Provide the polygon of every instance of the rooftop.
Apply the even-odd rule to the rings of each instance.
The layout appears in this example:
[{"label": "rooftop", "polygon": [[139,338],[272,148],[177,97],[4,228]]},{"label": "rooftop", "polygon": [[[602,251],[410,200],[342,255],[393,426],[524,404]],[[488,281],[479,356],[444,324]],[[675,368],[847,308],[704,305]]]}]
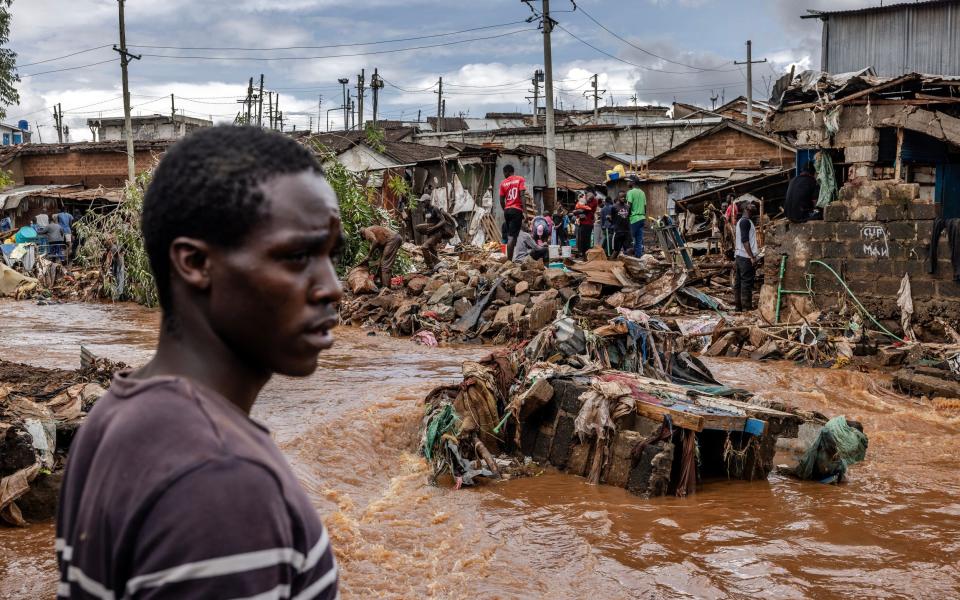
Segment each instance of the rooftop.
[{"label": "rooftop", "polygon": [[932,0],[923,2],[906,2],[855,9],[834,11],[829,11],[807,10],[808,14],[800,17],[804,19],[816,18],[825,19],[834,16],[863,15],[890,12],[907,9],[922,8],[930,8],[953,5],[960,6],[960,0]]}]

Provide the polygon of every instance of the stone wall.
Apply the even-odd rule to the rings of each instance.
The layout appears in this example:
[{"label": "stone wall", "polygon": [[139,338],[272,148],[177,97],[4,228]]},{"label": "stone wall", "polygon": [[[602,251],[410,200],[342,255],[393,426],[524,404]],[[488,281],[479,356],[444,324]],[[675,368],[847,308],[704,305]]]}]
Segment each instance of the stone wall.
[{"label": "stone wall", "polygon": [[816,304],[821,307],[836,306],[845,295],[842,285],[822,266],[809,264],[811,260],[820,260],[829,265],[844,279],[851,290],[877,318],[898,321],[900,313],[896,301],[901,280],[905,273],[910,275],[916,321],[923,322],[937,316],[955,319],[960,315],[960,285],[954,281],[946,232],[939,239],[937,273],[929,274],[928,250],[938,205],[920,199],[922,184],[883,180],[854,179],[840,190],[840,198],[827,207],[824,220],[799,224],[781,223],[766,238],[765,282],[776,287],[781,254],[788,256],[784,287],[793,290],[804,289],[804,273],[812,273]]},{"label": "stone wall", "polygon": [[[636,146],[639,154],[653,156],[661,153],[715,126],[716,122],[702,123],[676,123],[643,125],[639,127],[595,126],[559,128],[556,133],[556,145],[558,149],[578,150],[597,157],[606,152],[634,153],[636,132]],[[519,145],[545,146],[544,128],[528,128],[457,132],[423,133],[415,136],[413,141],[424,145],[443,146],[451,142],[463,142],[476,144],[491,143],[501,144],[507,148],[514,148]]]}]

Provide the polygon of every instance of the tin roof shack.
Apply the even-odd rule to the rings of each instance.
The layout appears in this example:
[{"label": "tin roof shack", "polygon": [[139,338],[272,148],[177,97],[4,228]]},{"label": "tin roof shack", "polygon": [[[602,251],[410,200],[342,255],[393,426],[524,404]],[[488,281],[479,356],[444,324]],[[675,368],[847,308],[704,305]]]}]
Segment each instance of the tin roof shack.
[{"label": "tin roof shack", "polygon": [[804,19],[820,19],[822,23],[821,56],[821,70],[831,73],[846,73],[870,65],[878,75],[891,77],[910,72],[936,73],[946,75],[960,75],[960,0],[936,0],[923,2],[905,2],[844,11],[809,11]]},{"label": "tin roof shack", "polygon": [[[718,107],[710,109],[680,102],[673,102],[672,118],[679,120],[708,117],[720,117],[746,123],[747,119],[747,100],[744,96],[740,96]],[[772,110],[770,105],[763,101],[753,100],[753,117],[756,122],[762,121]]]},{"label": "tin roof shack", "polygon": [[[675,206],[692,196],[730,184],[752,180],[759,176],[772,175],[793,167],[795,163],[795,148],[783,139],[737,121],[726,119],[718,125],[650,159],[645,170],[640,174],[641,186],[647,197],[647,213],[651,218],[676,213]],[[615,193],[626,189],[626,180],[607,184]],[[771,199],[775,202],[782,201],[782,193]]]},{"label": "tin roof shack", "polygon": [[38,214],[52,215],[64,208],[68,211],[84,212],[111,209],[123,199],[123,188],[105,188],[85,189],[81,186],[57,185],[25,185],[15,187],[0,193],[0,217],[10,217],[14,229],[30,224]]},{"label": "tin roof shack", "polygon": [[[155,115],[137,116],[131,117],[131,124],[134,140],[160,140],[179,139],[199,129],[213,126],[213,121],[181,115]],[[88,119],[86,124],[93,134],[96,141],[116,141],[125,140],[123,117],[102,118]]]},{"label": "tin roof shack", "polygon": [[[776,281],[780,261],[769,259],[784,254],[788,257],[784,286],[790,289],[804,289],[804,273],[812,273],[814,297],[818,302],[833,304],[844,297],[843,285],[824,266],[833,268],[862,302],[879,318],[893,319],[901,313],[896,303],[900,282],[906,273],[910,276],[916,318],[920,323],[940,314],[960,318],[960,285],[954,279],[947,239],[932,239],[936,218],[960,219],[960,78],[912,74],[892,78],[874,76],[867,72],[835,76],[806,71],[790,82],[779,82],[780,106],[767,125],[771,131],[796,136],[799,164],[820,153],[831,158],[839,189],[838,198],[826,207],[824,221],[778,225],[767,239],[767,281]],[[930,261],[930,245],[939,249],[938,260]]]}]

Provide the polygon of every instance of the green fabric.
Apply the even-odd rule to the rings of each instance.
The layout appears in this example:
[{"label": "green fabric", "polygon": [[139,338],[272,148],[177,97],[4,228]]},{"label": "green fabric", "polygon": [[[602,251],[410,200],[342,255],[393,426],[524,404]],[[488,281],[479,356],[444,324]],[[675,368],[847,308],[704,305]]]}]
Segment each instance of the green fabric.
[{"label": "green fabric", "polygon": [[638,188],[632,188],[627,193],[627,201],[630,207],[630,215],[629,219],[631,224],[638,222],[645,219],[646,201],[645,193]]},{"label": "green fabric", "polygon": [[800,459],[795,472],[799,478],[807,480],[821,480],[835,476],[842,478],[849,466],[865,459],[868,442],[866,435],[847,424],[845,417],[839,416],[827,422],[821,429],[815,441]]},{"label": "green fabric", "polygon": [[423,445],[423,454],[429,460],[433,460],[433,448],[444,434],[453,430],[455,425],[460,420],[452,405],[448,403],[444,405],[430,416],[430,420],[426,429]]},{"label": "green fabric", "polygon": [[817,207],[824,208],[828,205],[836,198],[837,192],[837,185],[834,171],[832,161],[829,156],[822,152],[817,154],[815,161],[816,176],[819,186],[819,194]]}]

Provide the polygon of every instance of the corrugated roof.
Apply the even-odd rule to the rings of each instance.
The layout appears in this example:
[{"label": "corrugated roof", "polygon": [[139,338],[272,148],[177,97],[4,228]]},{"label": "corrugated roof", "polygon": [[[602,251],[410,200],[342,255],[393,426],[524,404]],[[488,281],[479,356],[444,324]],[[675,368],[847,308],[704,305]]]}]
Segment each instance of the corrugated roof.
[{"label": "corrugated roof", "polygon": [[0,193],[0,207],[4,210],[11,210],[18,207],[23,198],[53,189],[68,187],[68,185],[23,185],[12,188]]},{"label": "corrugated roof", "polygon": [[[602,184],[606,179],[607,165],[600,160],[584,152],[570,150],[556,149],[557,170],[566,174],[581,184],[592,185]],[[530,154],[545,156],[546,149],[540,146],[520,145],[517,150]],[[584,185],[577,186],[566,180],[567,185],[561,185],[558,175],[558,186],[579,189]]]},{"label": "corrugated roof", "polygon": [[407,164],[421,162],[426,162],[443,158],[451,159],[456,158],[457,152],[447,148],[435,146],[431,146],[408,142],[386,141],[382,144],[384,148],[382,153],[402,164]]},{"label": "corrugated roof", "polygon": [[805,19],[814,18],[827,18],[833,16],[860,15],[874,13],[889,12],[909,8],[922,7],[920,8],[933,7],[940,5],[960,5],[960,0],[930,0],[923,2],[906,2],[854,9],[835,11],[822,11],[807,9],[808,15],[803,15],[800,17]]}]

